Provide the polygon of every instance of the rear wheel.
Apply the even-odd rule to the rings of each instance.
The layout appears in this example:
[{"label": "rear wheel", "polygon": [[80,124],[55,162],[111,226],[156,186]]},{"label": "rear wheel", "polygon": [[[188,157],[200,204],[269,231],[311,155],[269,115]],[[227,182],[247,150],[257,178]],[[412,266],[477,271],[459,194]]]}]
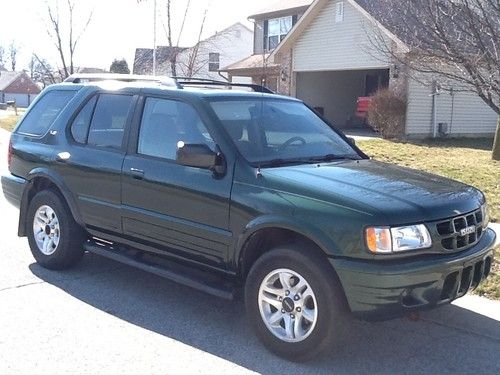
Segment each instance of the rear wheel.
[{"label": "rear wheel", "polygon": [[321,257],[306,249],[293,246],[285,248],[276,248],[260,257],[250,270],[245,287],[245,304],[250,320],[260,339],[268,349],[280,356],[293,361],[307,361],[332,348],[335,344],[341,342],[346,323],[347,309],[343,293],[334,272]]},{"label": "rear wheel", "polygon": [[54,191],[46,190],[36,194],[29,204],[27,219],[28,239],[32,254],[38,263],[44,267],[50,269],[65,269],[74,266],[81,258],[84,252],[83,247],[83,242],[85,238],[85,232],[75,221],[65,202]]}]

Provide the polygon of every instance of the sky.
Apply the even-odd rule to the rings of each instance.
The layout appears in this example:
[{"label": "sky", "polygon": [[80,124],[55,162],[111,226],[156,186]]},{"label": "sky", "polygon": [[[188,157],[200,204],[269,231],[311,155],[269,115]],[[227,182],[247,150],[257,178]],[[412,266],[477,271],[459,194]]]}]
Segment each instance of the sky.
[{"label": "sky", "polygon": [[[153,47],[153,32],[154,0],[144,0],[140,3],[136,0],[73,0],[75,4],[74,28],[76,35],[82,30],[91,12],[91,21],[78,43],[74,60],[77,66],[94,67],[108,69],[114,58],[125,58],[132,70],[135,47]],[[60,65],[56,48],[47,33],[48,18],[47,11],[47,2],[55,9],[58,1],[61,25],[68,19],[65,13],[66,0],[0,0],[0,45],[7,50],[12,41],[19,48],[16,70],[27,69],[32,53],[48,60],[53,66]],[[203,38],[207,37],[237,22],[241,22],[253,30],[253,24],[247,20],[248,16],[266,8],[272,0],[192,0],[186,23],[180,39],[180,46],[190,46],[196,42],[204,10],[208,9]],[[166,45],[165,18],[166,0],[157,0],[157,45]],[[189,0],[172,0],[174,44],[176,42],[186,5]]]}]

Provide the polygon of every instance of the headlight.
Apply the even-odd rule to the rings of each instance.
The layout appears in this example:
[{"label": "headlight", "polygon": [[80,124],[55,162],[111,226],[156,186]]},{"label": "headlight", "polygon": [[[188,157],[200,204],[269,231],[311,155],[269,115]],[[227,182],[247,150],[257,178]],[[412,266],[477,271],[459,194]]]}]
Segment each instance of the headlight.
[{"label": "headlight", "polygon": [[426,227],[422,224],[415,225],[389,228],[390,227],[373,227],[367,228],[365,233],[367,246],[370,251],[374,253],[390,253],[421,249],[427,248],[431,247],[432,243],[431,237]]},{"label": "headlight", "polygon": [[483,221],[483,228],[485,228],[488,226],[489,220],[489,208],[487,203],[486,202],[481,206],[481,210]]}]

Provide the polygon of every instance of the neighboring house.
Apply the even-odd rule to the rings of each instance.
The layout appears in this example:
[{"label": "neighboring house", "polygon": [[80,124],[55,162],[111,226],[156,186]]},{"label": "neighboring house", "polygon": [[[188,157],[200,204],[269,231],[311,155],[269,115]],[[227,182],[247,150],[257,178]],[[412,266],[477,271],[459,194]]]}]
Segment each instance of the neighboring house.
[{"label": "neighboring house", "polygon": [[[153,75],[153,49],[149,48],[136,48],[133,69],[133,74],[144,75]],[[156,50],[156,59],[157,63],[156,72],[157,75],[171,75],[170,62],[173,56],[177,53],[177,54],[186,49],[187,48],[176,47],[158,46]]]},{"label": "neighboring house", "polygon": [[[220,68],[240,60],[251,53],[253,36],[253,32],[241,23],[237,23],[188,48],[179,48],[159,47],[157,51],[157,63],[156,74],[171,76],[171,60],[173,55],[176,55],[176,62],[177,76],[201,78],[219,80],[223,79],[219,74]],[[136,50],[133,71],[136,74],[152,74],[153,57],[153,53],[152,49],[141,48]]]},{"label": "neighboring house", "polygon": [[4,103],[8,101],[15,101],[18,107],[28,107],[35,98],[40,92],[40,88],[33,82],[26,72],[18,72],[0,71],[0,102]]},{"label": "neighboring house", "polygon": [[262,84],[274,91],[282,92],[290,90],[288,87],[283,87],[286,83],[284,72],[279,64],[275,64],[268,59],[269,55],[279,44],[283,40],[307,9],[313,0],[281,0],[273,4],[248,18],[254,22],[254,31],[253,54],[233,64],[223,67],[221,71],[226,72],[233,81],[237,77],[250,77],[253,83]]},{"label": "neighboring house", "polygon": [[497,115],[478,96],[470,92],[444,91],[433,97],[434,89],[411,78],[413,74],[402,74],[403,68],[391,62],[385,54],[375,47],[373,41],[381,36],[399,51],[406,53],[410,50],[405,42],[413,36],[406,35],[395,35],[393,25],[380,23],[377,16],[387,11],[382,0],[315,0],[282,41],[270,54],[268,62],[279,66],[280,76],[278,91],[285,94],[296,96],[313,107],[320,108],[324,113],[325,117],[341,128],[363,126],[363,121],[355,117],[357,98],[371,94],[379,88],[389,86],[398,88],[407,95],[408,103],[405,134],[409,136],[422,137],[433,135],[435,128],[447,129],[448,133],[454,135],[492,135],[496,129]]}]

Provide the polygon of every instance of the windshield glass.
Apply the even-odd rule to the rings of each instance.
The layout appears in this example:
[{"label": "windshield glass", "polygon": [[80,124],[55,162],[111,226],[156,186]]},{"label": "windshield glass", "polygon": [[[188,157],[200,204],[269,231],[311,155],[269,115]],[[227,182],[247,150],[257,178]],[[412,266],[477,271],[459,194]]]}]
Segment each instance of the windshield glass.
[{"label": "windshield glass", "polygon": [[263,166],[279,164],[316,162],[347,158],[360,159],[358,153],[319,117],[301,102],[261,98],[256,99],[212,101],[211,106],[241,153],[249,162]]}]

